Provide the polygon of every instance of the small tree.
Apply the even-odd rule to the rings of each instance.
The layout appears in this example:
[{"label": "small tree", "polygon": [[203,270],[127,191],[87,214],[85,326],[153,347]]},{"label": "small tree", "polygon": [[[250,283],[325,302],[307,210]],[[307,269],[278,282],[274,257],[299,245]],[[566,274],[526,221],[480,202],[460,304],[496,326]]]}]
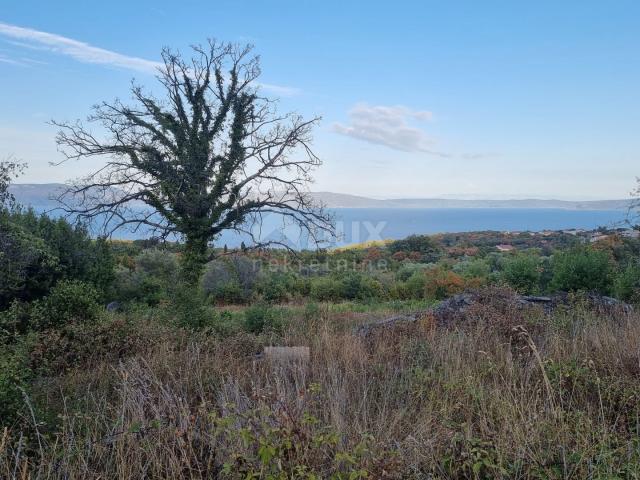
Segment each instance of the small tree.
[{"label": "small tree", "polygon": [[260,74],[259,58],[251,55],[252,48],[210,41],[205,47],[195,46],[193,59],[187,59],[168,49],[162,51],[163,65],[159,68],[157,77],[166,96],[161,101],[134,84],[131,91],[137,106],[129,107],[118,101],[97,105],[87,121],[99,124],[107,133],[107,138],[101,139],[80,123],[56,123],[61,129],[56,140],[68,159],[102,156],[107,157],[106,165],[84,179],[72,185],[60,198],[62,208],[68,213],[92,221],[101,220],[106,234],[125,227],[136,229],[145,226],[161,237],[178,234],[185,239],[183,271],[187,280],[193,283],[197,280],[207,259],[207,245],[223,231],[233,230],[249,235],[255,245],[276,244],[287,246],[287,242],[272,238],[262,243],[254,227],[267,214],[279,214],[302,228],[317,245],[323,234],[333,235],[331,220],[324,211],[313,204],[305,189],[311,179],[310,172],[322,163],[310,148],[311,130],[319,119],[306,120],[295,114],[278,115],[274,101],[261,97],[255,81]]},{"label": "small tree", "polygon": [[15,200],[14,196],[9,191],[9,187],[13,179],[19,175],[24,170],[24,164],[18,163],[12,158],[7,158],[9,159],[0,162],[0,209],[12,206]]}]

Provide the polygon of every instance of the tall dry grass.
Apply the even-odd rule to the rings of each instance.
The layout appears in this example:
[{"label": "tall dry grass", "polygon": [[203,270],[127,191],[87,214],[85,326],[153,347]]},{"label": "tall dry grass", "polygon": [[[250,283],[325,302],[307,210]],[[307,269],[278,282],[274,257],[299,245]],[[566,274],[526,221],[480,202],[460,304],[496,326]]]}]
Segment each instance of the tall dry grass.
[{"label": "tall dry grass", "polygon": [[640,315],[605,316],[579,307],[548,317],[534,313],[522,315],[489,305],[470,312],[468,322],[449,328],[435,328],[427,320],[368,338],[357,337],[338,319],[325,313],[319,318],[294,322],[284,336],[283,343],[311,347],[310,363],[267,363],[254,358],[260,340],[245,334],[222,340],[196,336],[178,344],[168,339],[117,363],[99,364],[42,382],[32,401],[60,415],[48,421],[35,407],[28,440],[25,432],[6,429],[0,440],[0,478],[331,478],[472,478],[640,478]]}]

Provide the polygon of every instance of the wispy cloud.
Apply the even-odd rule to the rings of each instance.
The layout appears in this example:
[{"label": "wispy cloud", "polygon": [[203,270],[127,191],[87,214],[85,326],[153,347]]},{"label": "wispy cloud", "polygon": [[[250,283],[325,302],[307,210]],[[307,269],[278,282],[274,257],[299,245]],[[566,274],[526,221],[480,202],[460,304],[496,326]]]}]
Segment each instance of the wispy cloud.
[{"label": "wispy cloud", "polygon": [[26,66],[26,63],[16,59],[8,57],[4,54],[0,54],[0,63],[4,63],[13,65]]},{"label": "wispy cloud", "polygon": [[421,152],[448,158],[450,155],[432,149],[434,140],[421,129],[411,125],[410,121],[430,121],[433,117],[432,112],[421,110],[413,110],[403,106],[374,106],[364,103],[358,103],[349,112],[349,124],[334,123],[333,130],[337,133],[375,144],[384,145],[393,149],[408,152]]},{"label": "wispy cloud", "polygon": [[129,56],[94,46],[90,44],[59,35],[0,22],[0,35],[17,40],[32,48],[37,48],[72,57],[77,60],[86,63],[114,66],[146,73],[153,73],[162,64],[141,58]]},{"label": "wispy cloud", "polygon": [[[164,65],[160,62],[149,60],[143,58],[126,55],[91,45],[87,43],[59,35],[0,22],[0,35],[8,39],[11,44],[19,47],[46,51],[67,56],[84,63],[112,66],[145,73],[155,73]],[[293,96],[299,94],[300,90],[292,87],[263,83],[257,83],[258,86],[277,95],[286,96]],[[0,55],[0,62],[24,65],[23,61]]]},{"label": "wispy cloud", "polygon": [[296,96],[302,93],[300,89],[293,87],[277,85],[267,83],[257,82],[256,83],[257,86],[276,95],[279,95],[285,97],[289,97]]}]

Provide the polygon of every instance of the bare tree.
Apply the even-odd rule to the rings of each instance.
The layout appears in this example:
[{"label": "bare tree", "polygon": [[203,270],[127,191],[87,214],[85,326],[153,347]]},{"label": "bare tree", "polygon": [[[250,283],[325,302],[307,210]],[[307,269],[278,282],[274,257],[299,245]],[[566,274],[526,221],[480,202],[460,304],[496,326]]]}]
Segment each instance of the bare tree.
[{"label": "bare tree", "polygon": [[119,101],[97,105],[87,121],[98,124],[107,132],[106,139],[97,136],[80,123],[54,123],[61,128],[56,140],[68,160],[107,155],[106,165],[80,181],[72,184],[59,198],[63,209],[68,213],[95,222],[101,220],[105,235],[125,227],[135,230],[143,226],[159,237],[180,234],[185,240],[184,270],[194,280],[199,274],[206,259],[207,245],[225,230],[233,230],[250,235],[255,245],[286,243],[276,240],[263,241],[255,233],[265,214],[277,214],[301,227],[315,243],[334,234],[331,219],[322,208],[314,205],[306,190],[312,171],[322,163],[310,148],[311,132],[318,119],[305,120],[297,114],[278,114],[275,102],[261,96],[256,81],[260,73],[259,58],[252,55],[252,48],[210,41],[205,47],[195,45],[193,58],[188,59],[168,49],[162,51],[163,66],[159,68],[157,76],[165,96],[160,100],[133,83],[132,92],[136,106],[126,106]]}]

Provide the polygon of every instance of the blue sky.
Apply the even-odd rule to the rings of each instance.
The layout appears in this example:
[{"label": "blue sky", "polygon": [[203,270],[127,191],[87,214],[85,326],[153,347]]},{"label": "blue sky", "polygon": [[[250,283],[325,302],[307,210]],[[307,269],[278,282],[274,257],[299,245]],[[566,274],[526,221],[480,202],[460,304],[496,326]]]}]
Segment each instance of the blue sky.
[{"label": "blue sky", "polygon": [[115,98],[128,99],[130,80],[152,87],[155,81],[150,68],[164,45],[187,51],[189,45],[213,37],[226,41],[254,43],[262,61],[264,92],[281,98],[281,108],[324,117],[315,134],[315,149],[324,162],[311,189],[384,197],[482,196],[486,197],[625,198],[635,186],[635,176],[640,174],[640,1],[449,1],[233,1],[173,2],[153,1],[67,2],[3,0],[0,22],[0,158],[12,154],[31,165],[22,181],[37,182],[62,181],[82,175],[97,167],[94,160],[53,167],[48,162],[62,159],[54,144],[55,129],[46,124],[47,119],[68,120],[85,117],[94,103]]}]

